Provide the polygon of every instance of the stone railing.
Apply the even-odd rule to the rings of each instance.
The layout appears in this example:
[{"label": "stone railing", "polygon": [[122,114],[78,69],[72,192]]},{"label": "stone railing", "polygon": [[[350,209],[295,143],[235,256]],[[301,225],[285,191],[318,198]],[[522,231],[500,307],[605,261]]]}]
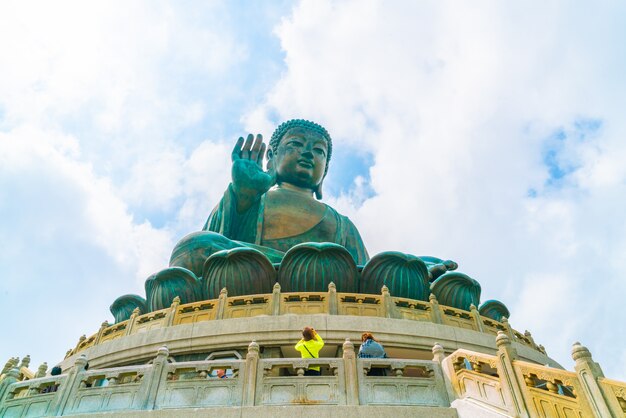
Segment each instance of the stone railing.
[{"label": "stone railing", "polygon": [[432,293],[428,302],[391,296],[387,288],[383,286],[381,295],[346,293],[337,293],[334,283],[330,283],[328,292],[299,292],[281,293],[279,284],[274,285],[273,294],[264,294],[229,297],[226,289],[222,289],[218,299],[182,304],[177,297],[169,308],[141,315],[137,308],[128,320],[111,325],[104,321],[99,331],[88,338],[84,335],[80,338],[75,348],[68,350],[66,358],[95,345],[127,335],[136,334],[159,328],[212,320],[252,317],[262,315],[307,314],[319,314],[367,316],[432,322],[495,335],[500,331],[506,332],[510,339],[545,354],[543,347],[536,345],[528,331],[522,334],[512,329],[506,318],[498,321],[480,315],[474,304],[469,311],[441,305]]},{"label": "stone railing", "polygon": [[518,360],[510,339],[504,332],[499,332],[496,341],[498,352],[496,357],[464,350],[457,350],[451,355],[445,358],[441,347],[434,347],[435,358],[441,358],[445,377],[449,379],[452,396],[452,406],[456,407],[461,417],[476,415],[477,409],[495,411],[505,416],[526,417],[626,417],[626,404],[623,397],[626,393],[626,384],[605,379],[598,364],[593,361],[588,350],[577,342],[574,346],[572,356],[576,362],[575,373],[530,363]]},{"label": "stone railing", "polygon": [[[78,357],[73,368],[67,374],[21,382],[9,378],[0,382],[0,416],[56,416],[101,412],[226,406],[327,405],[416,405],[448,408],[449,402],[439,362],[420,360],[380,359],[357,360],[353,345],[348,339],[343,345],[343,358],[291,359],[261,359],[259,345],[251,342],[245,359],[227,359],[185,362],[173,362],[166,347],[162,347],[151,364],[85,371],[87,360],[84,355]],[[373,366],[391,369],[389,376],[370,377],[365,373]],[[305,376],[304,371],[311,366],[320,366],[323,376]],[[216,377],[217,369],[225,372],[226,378]],[[55,385],[53,392],[45,389]]]},{"label": "stone railing", "polygon": [[[53,416],[123,411],[190,408],[307,405],[350,406],[418,406],[434,408],[455,408],[459,417],[492,416],[531,417],[623,417],[626,413],[626,384],[604,378],[598,364],[593,361],[588,350],[577,343],[573,348],[576,372],[560,370],[518,360],[510,339],[503,331],[497,337],[498,354],[493,356],[460,349],[446,357],[439,343],[433,347],[434,360],[384,359],[357,359],[354,346],[348,339],[342,346],[342,357],[309,359],[283,358],[261,358],[258,343],[249,344],[246,359],[224,359],[184,362],[175,362],[165,347],[160,348],[151,364],[85,371],[87,360],[84,355],[79,356],[67,374],[19,382],[17,369],[12,369],[0,383],[0,416]],[[305,370],[311,366],[321,366],[322,376],[305,376]],[[384,369],[378,376],[369,376],[368,372],[375,369]],[[218,378],[217,370],[222,370],[227,378]]]}]

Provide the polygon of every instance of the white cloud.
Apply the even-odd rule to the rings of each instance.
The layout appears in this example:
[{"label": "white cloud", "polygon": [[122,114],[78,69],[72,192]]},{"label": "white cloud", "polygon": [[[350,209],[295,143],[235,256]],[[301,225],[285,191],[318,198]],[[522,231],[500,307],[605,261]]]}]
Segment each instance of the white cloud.
[{"label": "white cloud", "polygon": [[[612,325],[606,314],[620,315],[621,305],[606,293],[623,294],[625,286],[616,280],[619,262],[606,262],[607,255],[617,259],[626,242],[623,233],[625,172],[619,158],[626,152],[623,140],[625,97],[623,48],[616,41],[624,29],[612,8],[594,7],[593,13],[562,3],[541,4],[512,5],[485,3],[478,7],[449,2],[398,4],[354,1],[340,2],[303,1],[277,30],[286,55],[287,71],[263,104],[248,114],[247,123],[262,125],[275,118],[306,117],[327,126],[336,143],[346,143],[372,151],[374,163],[369,172],[376,195],[362,202],[349,194],[330,201],[353,218],[372,253],[391,249],[456,259],[461,269],[482,283],[483,299],[499,298],[511,307],[513,326],[533,330],[536,338],[564,364],[569,364],[570,339],[580,339],[614,377],[620,378],[613,351],[599,341],[624,346],[626,336]],[[569,135],[558,156],[560,164],[572,164],[576,169],[552,185],[545,155],[548,138],[560,129]],[[576,137],[576,122],[582,119],[600,120],[602,127],[584,140]],[[577,320],[581,303],[588,308],[586,320]],[[602,299],[612,301],[600,312],[593,311]]]},{"label": "white cloud", "polygon": [[[229,27],[230,11],[218,2],[206,3],[190,9],[152,2],[89,4],[78,2],[37,3],[29,2],[7,2],[0,4],[0,249],[0,288],[3,299],[2,317],[18,318],[0,330],[0,340],[13,342],[0,347],[1,357],[31,354],[34,362],[58,360],[82,333],[89,333],[110,315],[107,309],[116,297],[129,292],[143,295],[144,278],[167,265],[175,241],[187,232],[199,229],[227,183],[229,157],[218,134],[198,145],[207,131],[191,129],[207,122],[207,114],[218,120],[224,114],[214,111],[225,101],[218,96],[233,93],[225,81],[249,55],[247,44],[236,42],[236,33]],[[44,320],[54,311],[55,323],[71,324],[61,330]]]},{"label": "white cloud", "polygon": [[[164,266],[173,242],[167,230],[156,230],[146,223],[137,225],[108,180],[95,175],[90,165],[74,158],[81,153],[76,147],[77,139],[63,134],[24,127],[0,135],[0,216],[5,220],[0,235],[0,264],[2,268],[0,290],[3,295],[2,317],[16,319],[7,322],[2,328],[2,340],[15,342],[15,347],[3,346],[3,355],[8,350],[21,350],[22,355],[29,352],[41,360],[43,350],[48,350],[49,360],[59,359],[75,338],[93,325],[94,318],[106,319],[109,304],[122,293],[141,292],[145,278],[159,266]],[[68,326],[57,329],[56,324],[42,319],[50,317],[52,311]],[[24,337],[23,333],[39,329],[38,323],[49,329]],[[50,340],[43,346],[32,339],[44,335]]]}]

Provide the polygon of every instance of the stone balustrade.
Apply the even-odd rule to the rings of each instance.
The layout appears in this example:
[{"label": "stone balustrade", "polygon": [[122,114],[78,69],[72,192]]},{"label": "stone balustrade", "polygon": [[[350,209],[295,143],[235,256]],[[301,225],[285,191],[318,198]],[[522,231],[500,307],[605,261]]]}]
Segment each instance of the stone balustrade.
[{"label": "stone balustrade", "polygon": [[536,345],[528,330],[523,334],[511,328],[506,317],[499,321],[481,316],[475,306],[468,311],[439,304],[432,293],[428,302],[391,296],[387,288],[383,287],[380,295],[349,293],[338,293],[333,283],[330,283],[328,292],[297,292],[281,293],[280,285],[276,284],[272,294],[265,294],[229,297],[226,288],[222,290],[218,299],[183,304],[175,297],[171,307],[141,315],[137,309],[128,320],[112,325],[105,322],[97,333],[87,338],[83,335],[74,349],[68,350],[66,358],[98,344],[128,335],[136,334],[159,328],[212,320],[253,317],[263,315],[308,314],[351,315],[365,317],[377,317],[431,322],[495,335],[500,331],[504,331],[512,340],[545,354],[543,347]]},{"label": "stone balustrade", "polygon": [[[367,406],[416,406],[440,409],[455,408],[459,417],[486,416],[533,417],[537,416],[620,417],[626,413],[626,384],[606,379],[586,348],[576,344],[573,351],[577,371],[571,372],[530,363],[519,360],[507,334],[501,331],[497,337],[498,352],[495,356],[460,349],[446,357],[443,348],[438,344],[433,348],[434,360],[384,359],[357,359],[353,344],[348,339],[342,346],[342,357],[309,359],[291,358],[261,358],[258,344],[251,342],[245,359],[234,358],[184,362],[175,362],[165,347],[160,348],[151,364],[85,371],[87,360],[82,354],[66,374],[17,382],[17,369],[12,369],[0,383],[0,416],[7,417],[71,415],[119,411],[175,410],[183,408],[284,406],[288,405]],[[305,376],[304,371],[311,366],[321,366],[322,376]],[[373,368],[385,369],[384,376],[367,376]],[[227,378],[218,378],[215,372],[219,369],[226,371]]]},{"label": "stone balustrade", "polygon": [[496,411],[504,416],[527,417],[621,417],[626,415],[626,403],[623,398],[626,393],[626,384],[605,379],[598,364],[592,361],[591,355],[586,348],[576,343],[573,350],[573,357],[576,362],[576,371],[572,372],[517,360],[516,352],[507,334],[501,331],[496,340],[498,351],[497,356],[492,356],[460,349],[442,360],[444,375],[449,378],[455,400],[451,403],[459,412],[459,416],[473,416],[479,409]]}]

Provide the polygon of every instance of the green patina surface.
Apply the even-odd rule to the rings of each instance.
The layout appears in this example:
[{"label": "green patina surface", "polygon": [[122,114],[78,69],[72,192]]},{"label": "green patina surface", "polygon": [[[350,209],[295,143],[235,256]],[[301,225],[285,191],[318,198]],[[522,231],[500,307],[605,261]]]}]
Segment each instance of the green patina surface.
[{"label": "green patina surface", "polygon": [[[326,291],[330,282],[334,282],[338,291],[379,294],[382,286],[388,286],[391,295],[427,301],[432,291],[442,304],[469,310],[470,303],[478,306],[480,299],[480,284],[462,273],[451,273],[458,267],[455,262],[428,256],[416,256],[393,251],[381,253],[370,259],[358,229],[349,219],[321,201],[323,181],[328,171],[332,150],[332,140],[325,128],[313,122],[297,119],[282,123],[274,132],[267,148],[261,135],[240,137],[232,152],[232,179],[223,196],[206,221],[203,230],[186,235],[173,249],[168,268],[150,276],[146,282],[146,300],[138,296],[126,295],[117,299],[110,309],[118,322],[128,317],[136,307],[150,311],[168,307],[175,296],[181,297],[181,303],[217,298],[222,288],[226,287],[230,296],[270,293],[277,281],[285,292]],[[499,301],[484,308],[489,317],[500,317],[509,311]],[[268,162],[264,170],[263,163],[265,156]]]}]

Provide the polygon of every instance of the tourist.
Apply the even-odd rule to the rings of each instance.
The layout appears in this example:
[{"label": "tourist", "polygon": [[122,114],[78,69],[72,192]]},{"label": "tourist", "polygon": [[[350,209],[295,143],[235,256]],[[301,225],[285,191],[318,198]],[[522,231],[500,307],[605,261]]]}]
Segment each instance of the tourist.
[{"label": "tourist", "polygon": [[[52,384],[52,385],[44,387],[41,391],[41,393],[48,393],[55,392],[58,390],[59,384]],[[63,372],[62,371],[61,367],[57,366],[53,367],[50,374],[51,376],[55,376],[59,375]]]},{"label": "tourist", "polygon": [[[300,352],[302,358],[319,358],[319,352],[324,345],[324,342],[314,328],[308,326],[303,329],[302,334],[303,338],[295,345],[295,349]],[[321,376],[320,366],[310,366],[304,373],[305,376]]]},{"label": "tourist", "polygon": [[219,378],[227,378],[226,371],[223,369],[217,369],[216,372],[216,376]]},{"label": "tourist", "polygon": [[[359,358],[386,358],[387,356],[382,345],[376,340],[370,332],[364,332],[361,337],[362,343],[359,350],[358,355]],[[367,374],[369,376],[386,376],[386,369],[382,368],[372,367]]]}]

